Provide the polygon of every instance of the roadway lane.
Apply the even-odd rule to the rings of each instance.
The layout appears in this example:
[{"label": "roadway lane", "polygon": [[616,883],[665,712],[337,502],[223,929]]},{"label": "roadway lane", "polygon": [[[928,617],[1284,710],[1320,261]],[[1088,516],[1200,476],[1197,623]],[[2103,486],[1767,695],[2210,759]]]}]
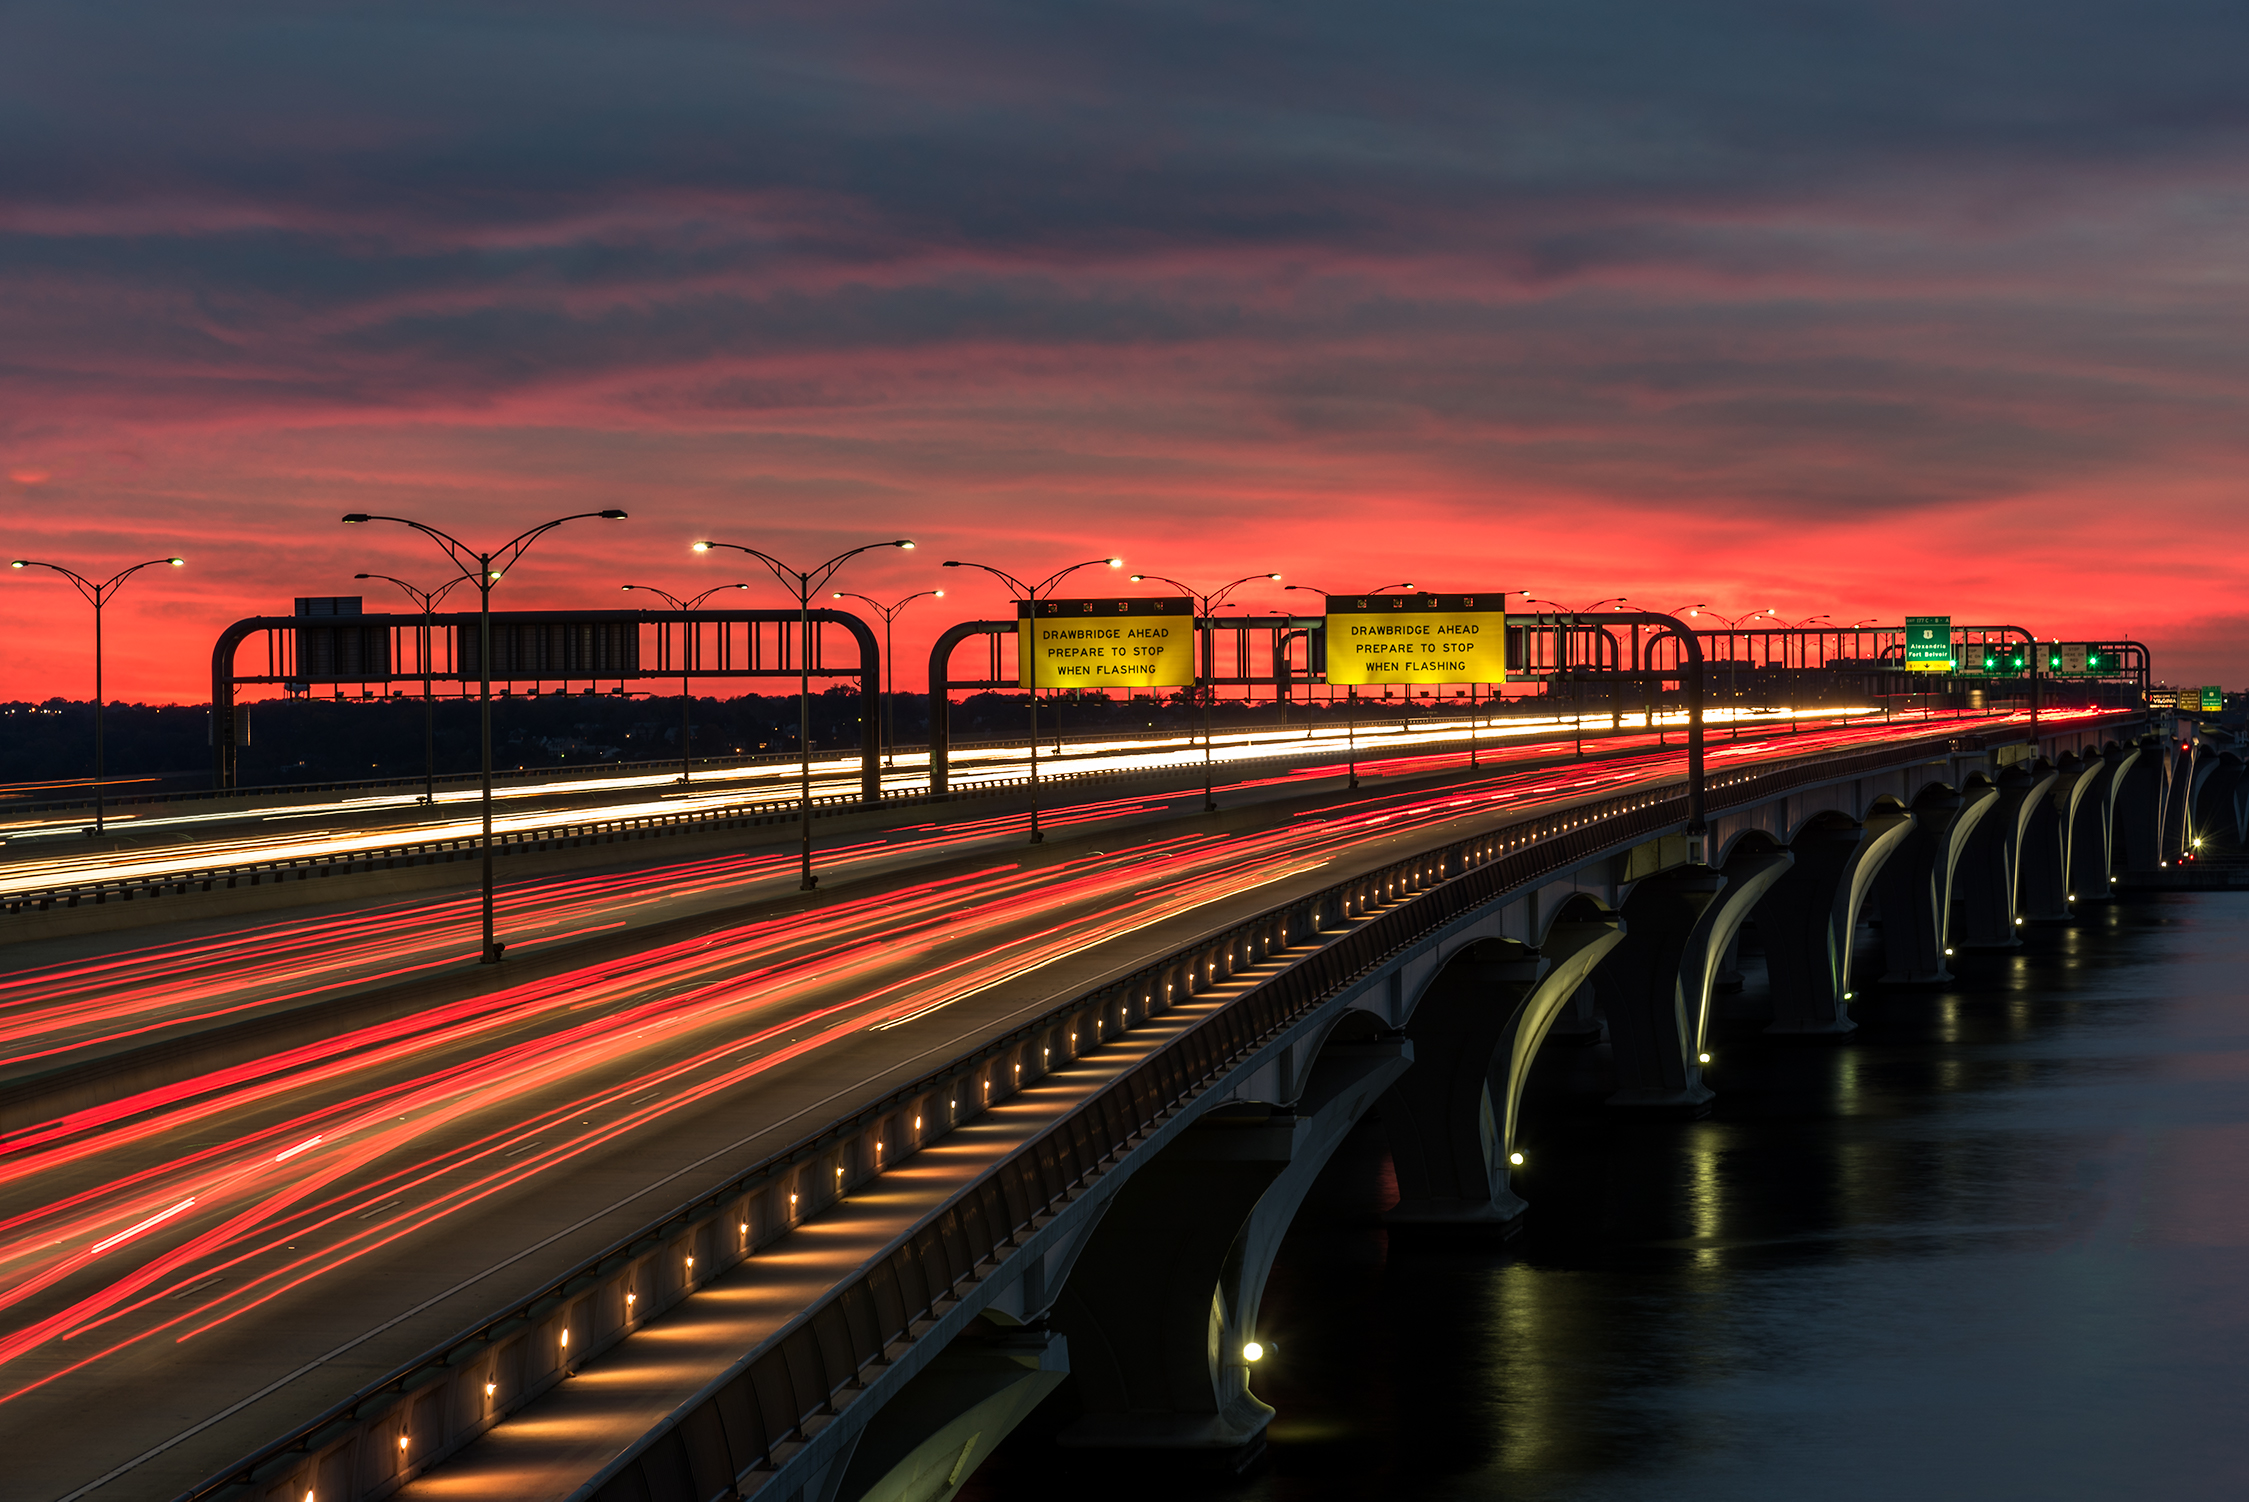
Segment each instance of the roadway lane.
[{"label": "roadway lane", "polygon": [[[499,975],[462,974],[416,1013],[0,1138],[1,1204],[24,1207],[0,1219],[0,1408],[12,1430],[58,1437],[17,1463],[25,1496],[61,1496],[143,1453],[158,1452],[111,1484],[114,1495],[169,1493],[784,1142],[1029,1015],[1230,922],[1370,866],[1528,811],[1676,780],[1682,754],[1675,748],[1580,767],[1506,771],[1343,799],[1296,799],[1139,829],[1104,853],[1078,845],[955,860],[922,872],[737,914],[665,924]],[[1714,758],[1757,760],[1901,734],[1868,728],[1714,748]],[[275,1374],[313,1366],[281,1391],[258,1395]]]},{"label": "roadway lane", "polygon": [[[325,858],[410,843],[476,838],[482,832],[478,792],[455,788],[426,806],[415,793],[397,791],[260,807],[200,811],[152,809],[117,818],[118,832],[100,841],[84,837],[82,809],[0,824],[0,890],[19,892],[172,874],[233,864]],[[795,799],[799,773],[793,764],[703,772],[686,788],[671,773],[517,782],[496,790],[495,831],[506,834],[542,829],[555,823],[645,818]],[[1220,767],[1290,754],[1330,762],[1347,757],[1354,742],[1363,756],[1379,758],[1471,739],[1494,748],[1574,733],[1575,722],[1545,715],[1488,722],[1368,722],[1358,727],[1263,728],[1213,736],[1212,762]],[[1199,740],[1164,737],[1071,743],[1062,755],[1041,751],[1041,776],[1192,768],[1204,760]],[[957,788],[1025,777],[1029,767],[1022,746],[969,748],[953,754],[950,775]],[[861,789],[856,755],[815,761],[813,795],[856,795]],[[905,753],[881,775],[885,794],[907,797],[927,790],[927,754]],[[1610,718],[1585,716],[1587,732],[1607,732]],[[1782,712],[1745,712],[1742,723],[1753,724]],[[1624,728],[1644,727],[1641,716],[1624,716]]]},{"label": "roadway lane", "polygon": [[[156,929],[142,943],[123,945],[110,933],[35,942],[10,950],[11,973],[0,979],[0,1123],[15,1124],[22,1081],[170,1042],[191,1031],[338,1001],[472,962],[480,948],[480,910],[472,881],[438,894],[370,903],[329,903],[292,918],[247,924],[213,920]],[[499,927],[514,954],[750,901],[784,898],[798,885],[793,832],[777,827],[739,856],[641,861],[592,873],[505,881],[499,890]],[[824,884],[832,888],[977,850],[1014,851],[1025,839],[1027,814],[1012,812],[906,820],[893,828],[824,838],[815,844]],[[1082,784],[1062,783],[1048,793],[1071,800],[1041,814],[1049,834],[1129,826],[1200,810],[1200,788],[1123,797],[1085,797]],[[1340,783],[1339,767],[1312,760],[1217,786],[1226,806],[1265,802]],[[1361,758],[1362,781],[1440,774],[1466,765],[1465,750]],[[1485,765],[1524,767],[1574,762],[1564,748],[1547,742],[1481,748]],[[1652,736],[1627,734],[1597,743],[1596,756],[1632,755],[1656,743]]]}]

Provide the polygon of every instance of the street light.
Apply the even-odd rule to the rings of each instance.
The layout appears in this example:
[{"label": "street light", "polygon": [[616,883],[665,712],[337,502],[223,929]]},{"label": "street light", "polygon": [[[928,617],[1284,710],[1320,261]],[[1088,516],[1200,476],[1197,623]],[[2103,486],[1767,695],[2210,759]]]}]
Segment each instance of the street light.
[{"label": "street light", "polygon": [[434,591],[424,590],[394,576],[363,572],[354,575],[357,580],[379,579],[397,585],[420,607],[423,617],[420,646],[425,692],[425,803],[434,806],[434,715],[432,654],[433,638],[433,619],[435,607],[451,589],[466,581],[459,575]]},{"label": "street light", "polygon": [[[682,785],[690,784],[691,694],[689,679],[690,665],[690,637],[693,629],[692,622],[681,622],[680,668],[682,679],[682,721],[681,725]],[[683,615],[697,608],[710,597],[728,590],[747,590],[750,586],[745,583],[732,583],[713,587],[684,601],[661,588],[628,584],[620,586],[622,592],[638,591],[657,594]]]},{"label": "street light", "polygon": [[[1614,605],[1620,608],[1627,602],[1627,596],[1608,597],[1580,609],[1574,609],[1554,600],[1533,596],[1527,589],[1521,592],[1526,604],[1551,605],[1557,612],[1569,615],[1570,625],[1563,638],[1564,643],[1557,666],[1560,671],[1568,671],[1568,641],[1577,628],[1577,616],[1598,610],[1602,605]],[[1582,730],[1583,708],[1581,695],[1573,691],[1573,722],[1575,754],[1582,756]],[[1653,722],[1654,714],[1651,708],[1648,717]],[[1612,712],[1612,724],[1617,716]]]},{"label": "street light", "polygon": [[127,579],[142,569],[162,564],[177,567],[184,565],[184,560],[176,556],[139,562],[98,583],[65,566],[37,560],[15,559],[10,564],[12,569],[44,568],[64,575],[93,607],[95,687],[94,693],[96,834],[102,834],[105,826],[105,762],[103,725],[102,608]]},{"label": "street light", "polygon": [[[1356,685],[1349,685],[1346,696],[1347,759],[1348,788],[1356,789],[1359,785],[1356,769],[1355,726]],[[1392,589],[1412,590],[1415,586],[1409,581],[1392,584],[1386,584],[1366,592],[1369,597]],[[1318,593],[1325,597],[1333,593],[1304,585],[1284,585],[1284,589]],[[1471,758],[1473,763],[1476,743],[1471,735]],[[1329,685],[1331,697],[1328,702],[1332,706],[1332,681]]]},{"label": "street light", "polygon": [[738,551],[760,560],[783,586],[793,592],[801,609],[798,649],[800,672],[800,788],[801,890],[813,891],[818,883],[812,868],[812,837],[811,832],[809,666],[811,652],[810,599],[827,585],[843,563],[863,552],[883,547],[913,550],[916,544],[909,539],[862,545],[841,553],[806,571],[793,570],[768,553],[744,545],[711,541],[696,541],[691,550],[700,553],[718,549]]},{"label": "street light", "polygon": [[[1008,572],[991,565],[961,560],[947,560],[940,566],[948,568],[968,567],[980,570],[999,579],[1014,591],[1017,599],[1034,603],[1052,590],[1062,579],[1081,569],[1098,565],[1117,568],[1124,563],[1120,556],[1081,561],[1059,570],[1035,584],[1027,583]],[[1026,685],[1030,716],[1029,779],[1031,797],[1029,843],[1043,843],[1038,796],[1038,728],[1036,655],[1031,655],[1033,683]],[[1031,629],[1030,620],[1019,613],[1018,632]]]},{"label": "street light", "polygon": [[590,513],[578,513],[548,521],[524,532],[495,550],[479,552],[439,529],[411,519],[363,513],[346,513],[340,520],[349,526],[378,520],[406,526],[434,540],[462,577],[478,586],[480,600],[479,625],[481,781],[481,868],[483,941],[479,963],[499,963],[505,946],[495,938],[492,844],[491,630],[490,594],[492,588],[540,536],[568,522],[581,519],[625,520],[627,513],[619,508]]},{"label": "street light", "polygon": [[852,592],[833,592],[831,598],[856,599],[868,604],[881,615],[884,623],[885,715],[889,721],[887,728],[878,720],[878,734],[884,735],[890,748],[886,757],[886,764],[895,766],[894,685],[894,657],[892,647],[892,634],[895,618],[911,603],[923,597],[944,597],[944,589],[933,589],[910,594],[892,605],[886,606],[868,596]]},{"label": "street light", "polygon": [[[1415,587],[1410,581],[1384,585],[1364,592],[1368,596],[1376,595],[1391,589],[1411,590]],[[1325,596],[1335,592],[1318,589],[1312,586],[1291,584],[1284,586],[1284,590],[1291,590],[1316,593]]]},{"label": "street light", "polygon": [[1217,811],[1214,793],[1212,736],[1210,718],[1210,703],[1216,688],[1205,680],[1215,677],[1212,644],[1207,623],[1219,605],[1239,586],[1258,580],[1278,581],[1283,577],[1277,571],[1244,576],[1206,595],[1175,579],[1151,574],[1136,574],[1131,577],[1134,582],[1152,580],[1168,584],[1184,593],[1195,603],[1198,618],[1205,623],[1202,639],[1201,665],[1196,687],[1202,710],[1205,757],[1205,812]]}]

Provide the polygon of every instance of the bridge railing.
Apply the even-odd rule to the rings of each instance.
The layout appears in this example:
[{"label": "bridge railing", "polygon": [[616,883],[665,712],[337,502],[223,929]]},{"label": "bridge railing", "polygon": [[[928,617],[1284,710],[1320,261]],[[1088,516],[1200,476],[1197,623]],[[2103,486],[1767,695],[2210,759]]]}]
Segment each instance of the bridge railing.
[{"label": "bridge railing", "polygon": [[[455,1449],[668,1306],[991,1105],[1238,971],[1279,958],[1280,968],[1125,1070],[1007,1160],[968,1182],[857,1272],[798,1313],[608,1470],[599,1496],[608,1502],[724,1494],[742,1474],[776,1467],[809,1437],[808,1426],[848,1403],[865,1378],[1007,1258],[1024,1234],[1116,1167],[1136,1142],[1297,1022],[1402,950],[1529,885],[1684,826],[1684,790],[1654,789],[1588,801],[1442,843],[1238,923],[1043,1014],[797,1142],[583,1261],[532,1294],[402,1366],[185,1495],[182,1502],[263,1494],[290,1476],[327,1475],[322,1458],[350,1447],[391,1468],[363,1484],[370,1493],[394,1485],[402,1452],[421,1465]],[[1859,752],[1723,773],[1708,784],[1712,812],[1925,759],[1933,736]],[[2021,739],[2004,731],[1943,737],[1955,753]],[[334,1474],[368,1475],[354,1463]]]}]

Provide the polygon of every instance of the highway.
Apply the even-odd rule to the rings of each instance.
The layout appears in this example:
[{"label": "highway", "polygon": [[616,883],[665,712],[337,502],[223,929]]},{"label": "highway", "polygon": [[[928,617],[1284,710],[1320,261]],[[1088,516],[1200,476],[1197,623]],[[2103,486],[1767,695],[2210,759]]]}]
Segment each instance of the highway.
[{"label": "highway", "polygon": [[[864,849],[859,877],[811,895],[784,891],[770,854],[644,872],[625,892],[601,879],[551,882],[513,914],[555,940],[491,970],[472,965],[471,911],[454,897],[298,920],[16,970],[0,1000],[12,1061],[57,1068],[140,1027],[193,1027],[283,994],[357,996],[320,1035],[0,1133],[0,1411],[10,1432],[55,1441],[16,1449],[10,1496],[112,1496],[169,1495],[711,1182],[1017,1021],[1209,930],[1425,845],[1539,809],[1678,781],[1684,749],[1640,744],[1601,759],[1551,764],[1552,747],[1469,773],[1464,752],[1391,757],[1357,794],[1321,761],[1229,786],[1224,814],[1183,813],[1170,798],[1089,804],[1074,835],[1026,849],[1020,814]],[[1712,743],[1712,775],[1734,765],[1930,735],[1945,725],[1865,723]]]},{"label": "highway", "polygon": [[[468,839],[481,835],[480,793],[474,787],[441,789],[433,806],[411,790],[277,799],[213,809],[193,803],[147,805],[113,814],[108,837],[88,840],[83,809],[30,811],[0,822],[0,891],[34,891],[94,881],[154,877],[226,865],[325,858],[408,843]],[[643,818],[796,799],[800,773],[795,764],[769,764],[702,771],[684,788],[674,772],[516,779],[495,788],[495,831],[505,834],[542,829],[564,818],[576,822]],[[1379,759],[1411,749],[1474,742],[1496,748],[1571,735],[1576,722],[1560,716],[1528,716],[1489,721],[1377,721],[1370,715],[1353,733],[1340,726],[1287,729],[1278,726],[1213,735],[1210,760],[1219,767],[1292,754],[1332,761],[1352,754]],[[1199,738],[1164,737],[1067,743],[1059,756],[1047,745],[1040,754],[1041,778],[1200,766],[1205,756]],[[1030,765],[1022,745],[956,749],[948,773],[957,788],[1027,777]],[[813,795],[858,795],[861,763],[855,756],[825,756],[814,763]],[[926,752],[908,752],[881,773],[885,796],[911,796],[926,791],[930,771]],[[1767,726],[1790,715],[1783,709],[1738,712],[1743,728]],[[1803,723],[1822,724],[1875,714],[1872,710],[1823,711]],[[1586,733],[1609,733],[1610,715],[1583,716]],[[1658,716],[1673,735],[1682,732],[1683,715]],[[1646,730],[1644,715],[1626,715],[1620,728]],[[1712,725],[1729,729],[1734,722],[1713,716]]]}]

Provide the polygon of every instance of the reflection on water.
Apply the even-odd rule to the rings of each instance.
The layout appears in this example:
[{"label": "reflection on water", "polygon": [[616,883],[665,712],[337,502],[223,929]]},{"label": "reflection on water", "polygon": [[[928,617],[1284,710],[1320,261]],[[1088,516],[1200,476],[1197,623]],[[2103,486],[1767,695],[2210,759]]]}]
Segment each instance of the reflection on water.
[{"label": "reflection on water", "polygon": [[1059,1407],[1028,1424],[961,1494],[973,1499],[1148,1496],[1150,1486],[1267,1501],[1388,1497],[1571,1499],[2249,1497],[2249,894],[2173,894],[2093,909],[2072,929],[2033,929],[2018,953],[1958,956],[1961,979],[1942,991],[1860,990],[1858,1040],[1840,1048],[1768,1043],[1742,1013],[1755,991],[1719,1013],[1714,1114],[1695,1122],[1637,1119],[1603,1108],[1605,1049],[1548,1050],[1524,1115],[1526,1231],[1506,1248],[1393,1237],[1366,1224],[1386,1167],[1377,1131],[1361,1131],[1338,1157],[1283,1251],[1259,1324],[1281,1354],[1259,1372],[1258,1390],[1279,1409],[1267,1460],[1245,1480],[1188,1485],[1170,1468],[1094,1464],[1047,1444]]}]

